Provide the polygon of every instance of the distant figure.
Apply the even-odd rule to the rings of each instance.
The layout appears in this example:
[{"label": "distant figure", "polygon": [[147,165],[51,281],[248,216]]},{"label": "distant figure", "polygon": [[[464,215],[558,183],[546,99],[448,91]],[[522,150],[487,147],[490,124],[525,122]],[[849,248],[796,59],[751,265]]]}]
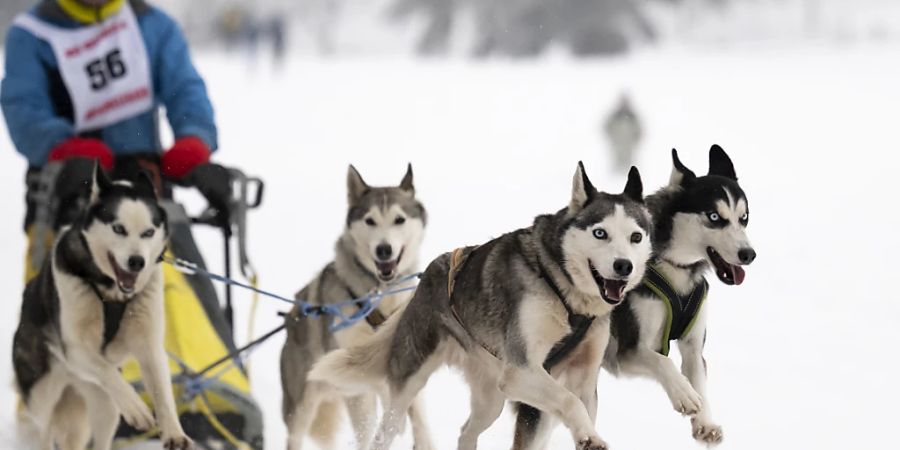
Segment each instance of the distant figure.
[{"label": "distant figure", "polygon": [[633,163],[636,151],[642,136],[642,130],[640,122],[627,94],[623,94],[617,106],[605,123],[605,129],[612,152],[614,165],[617,170],[627,170]]},{"label": "distant figure", "polygon": [[272,17],[272,18],[269,24],[269,31],[271,40],[274,63],[276,67],[280,68],[285,58],[286,50],[286,24],[282,15]]}]

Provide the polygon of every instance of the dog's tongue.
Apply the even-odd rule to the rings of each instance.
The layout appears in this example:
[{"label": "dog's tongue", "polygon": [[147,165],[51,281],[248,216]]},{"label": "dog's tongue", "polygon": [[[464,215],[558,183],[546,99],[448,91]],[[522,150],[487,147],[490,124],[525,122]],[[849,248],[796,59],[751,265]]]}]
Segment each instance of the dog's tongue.
[{"label": "dog's tongue", "polygon": [[745,273],[744,269],[740,266],[736,265],[730,265],[730,269],[732,274],[732,278],[734,282],[734,285],[738,285],[742,284],[745,278]]},{"label": "dog's tongue", "polygon": [[626,283],[624,280],[604,280],[604,289],[606,297],[613,300],[621,300],[624,298],[624,294]]},{"label": "dog's tongue", "polygon": [[376,262],[376,265],[379,271],[383,276],[387,276],[391,274],[396,268],[398,264],[397,259],[392,261],[384,262]]}]

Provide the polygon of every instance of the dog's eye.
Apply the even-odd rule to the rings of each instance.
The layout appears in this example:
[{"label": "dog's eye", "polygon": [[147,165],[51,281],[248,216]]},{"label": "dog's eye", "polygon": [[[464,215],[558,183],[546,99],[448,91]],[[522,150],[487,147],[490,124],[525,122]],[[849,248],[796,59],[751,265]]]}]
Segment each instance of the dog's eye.
[{"label": "dog's eye", "polygon": [[642,241],[643,237],[642,233],[638,232],[634,232],[631,236],[631,242],[637,244],[635,243],[639,243]]},{"label": "dog's eye", "polygon": [[365,221],[366,225],[367,225],[371,227],[375,226],[376,224],[373,218],[366,218]]},{"label": "dog's eye", "polygon": [[127,232],[122,224],[114,224],[112,227],[112,231],[116,234],[122,236],[127,236]]},{"label": "dog's eye", "polygon": [[406,218],[401,216],[399,216],[395,219],[394,224],[397,225],[401,225],[405,223],[406,222]]},{"label": "dog's eye", "polygon": [[721,217],[718,213],[714,212],[710,212],[709,214],[708,212],[708,217],[711,222],[718,222],[720,219],[721,221]]},{"label": "dog's eye", "polygon": [[740,219],[741,223],[745,224],[747,223],[749,219],[749,215],[748,213],[744,213],[741,217]]},{"label": "dog's eye", "polygon": [[593,232],[594,237],[598,239],[603,240],[607,239],[607,233],[604,229],[600,228],[596,228]]},{"label": "dog's eye", "polygon": [[145,239],[149,239],[153,237],[155,233],[155,230],[153,229],[149,229],[141,233],[140,237]]}]

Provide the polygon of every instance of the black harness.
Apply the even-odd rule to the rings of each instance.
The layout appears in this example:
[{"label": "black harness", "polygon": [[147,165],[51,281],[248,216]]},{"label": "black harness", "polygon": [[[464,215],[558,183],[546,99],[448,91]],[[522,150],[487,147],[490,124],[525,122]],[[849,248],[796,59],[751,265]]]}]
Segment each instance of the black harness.
[{"label": "black harness", "polygon": [[109,301],[105,300],[96,284],[90,283],[90,286],[100,302],[103,309],[103,320],[104,324],[103,333],[103,340],[101,348],[101,352],[105,352],[106,348],[115,338],[120,328],[122,319],[131,300],[121,302],[117,301]]},{"label": "black harness", "polygon": [[678,340],[690,332],[708,292],[708,282],[703,278],[688,295],[684,296],[678,294],[670,282],[653,264],[649,265],[642,282],[655,296],[663,301],[667,308],[667,315],[665,327],[661,342],[661,354],[668,356],[670,348],[670,341]]},{"label": "black harness", "polygon": [[582,342],[595,318],[595,316],[588,316],[574,312],[566,300],[561,291],[547,272],[540,265],[540,275],[544,282],[550,287],[566,310],[571,332],[555,344],[546,358],[543,366],[548,373],[555,366],[564,359]]},{"label": "black harness", "polygon": [[[547,372],[567,357],[584,339],[595,317],[576,313],[565,299],[561,290],[546,271],[543,266],[538,263],[538,275],[550,288],[567,312],[567,316],[571,331],[557,343],[553,347],[545,359],[543,366]],[[462,328],[468,332],[456,310],[453,294],[456,276],[462,271],[470,256],[479,246],[455,249],[451,254],[451,266],[449,271],[448,292],[451,313]],[[492,349],[483,343],[477,343],[497,359],[501,359],[498,352]]]}]

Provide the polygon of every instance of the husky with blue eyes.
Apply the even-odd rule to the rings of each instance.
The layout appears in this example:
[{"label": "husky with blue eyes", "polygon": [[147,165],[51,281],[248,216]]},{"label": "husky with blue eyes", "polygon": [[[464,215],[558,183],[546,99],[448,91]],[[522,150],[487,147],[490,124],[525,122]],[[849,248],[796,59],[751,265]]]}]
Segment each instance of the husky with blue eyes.
[{"label": "husky with blue eyes", "polygon": [[[100,169],[95,167],[93,185],[87,206],[72,226],[62,230],[41,271],[27,284],[23,297],[20,321],[14,337],[13,360],[17,386],[25,404],[25,415],[31,419],[41,436],[40,449],[84,450],[91,440],[95,450],[110,450],[121,417],[134,428],[144,431],[159,426],[164,448],[181,450],[192,448],[192,442],[183,432],[176,413],[167,358],[163,344],[165,325],[161,260],[169,237],[165,210],[159,205],[152,182],[144,173],[133,182],[109,181]],[[130,356],[138,361],[155,409],[155,416],[134,389],[120,374],[119,369]]]},{"label": "husky with blue eyes", "polygon": [[371,450],[388,450],[401,426],[408,409],[433,372],[445,363],[462,369],[471,390],[471,414],[462,429],[457,448],[475,450],[479,436],[498,418],[507,400],[526,403],[559,417],[571,432],[577,450],[607,449],[595,428],[597,378],[609,336],[610,313],[641,280],[651,253],[651,220],[643,201],[640,174],[632,167],[623,194],[597,192],[579,162],[574,176],[572,193],[567,206],[554,213],[537,216],[531,226],[514,231],[477,246],[456,249],[435,259],[427,268],[414,295],[403,311],[392,316],[373,338],[360,345],[329,353],[314,368],[309,377],[348,393],[386,390],[387,405]]},{"label": "husky with blue eyes", "polygon": [[[709,286],[704,275],[711,270],[724,285],[740,285],[745,279],[744,267],[757,257],[746,232],[749,221],[749,206],[747,197],[739,184],[732,161],[721,147],[714,145],[709,152],[709,170],[706,176],[698,176],[681,162],[676,151],[672,152],[673,168],[668,185],[645,199],[653,219],[654,256],[639,287],[629,293],[626,302],[612,313],[611,340],[605,356],[604,368],[617,375],[650,377],[661,384],[676,411],[691,418],[693,438],[707,445],[717,445],[723,438],[722,428],[713,421],[706,391],[706,362],[702,354],[706,337],[706,311],[703,307]],[[518,417],[514,449],[543,449],[554,419],[534,410],[522,409]],[[671,341],[676,341],[682,358],[680,371],[668,354]]]}]

